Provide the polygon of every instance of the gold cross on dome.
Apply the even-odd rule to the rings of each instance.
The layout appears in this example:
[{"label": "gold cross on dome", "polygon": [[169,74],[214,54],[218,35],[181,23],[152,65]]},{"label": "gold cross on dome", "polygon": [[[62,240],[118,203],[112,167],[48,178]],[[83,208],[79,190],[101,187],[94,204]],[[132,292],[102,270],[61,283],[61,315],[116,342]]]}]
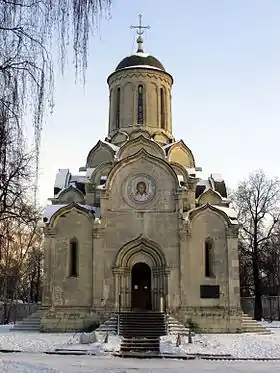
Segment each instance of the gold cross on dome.
[{"label": "gold cross on dome", "polygon": [[150,29],[150,26],[149,25],[145,26],[142,25],[142,14],[140,14],[138,15],[139,19],[139,25],[131,25],[130,28],[133,29],[137,29],[137,33],[138,35],[142,35],[143,34],[145,29]]}]

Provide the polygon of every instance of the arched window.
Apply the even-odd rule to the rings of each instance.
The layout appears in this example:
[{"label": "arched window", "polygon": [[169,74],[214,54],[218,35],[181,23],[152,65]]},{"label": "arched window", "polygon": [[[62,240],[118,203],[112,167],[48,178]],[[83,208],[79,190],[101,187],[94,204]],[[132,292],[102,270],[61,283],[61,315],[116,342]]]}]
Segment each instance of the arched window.
[{"label": "arched window", "polygon": [[70,243],[69,262],[69,277],[78,277],[78,243],[76,239],[71,239]]},{"label": "arched window", "polygon": [[166,101],[165,103],[166,98],[165,96],[165,92],[164,88],[161,88],[160,91],[160,104],[161,122],[161,128],[164,129],[166,128]]},{"label": "arched window", "polygon": [[118,129],[120,125],[120,109],[121,97],[120,88],[117,88],[116,95],[116,99],[115,103],[116,101],[115,116],[115,125],[116,129]]},{"label": "arched window", "polygon": [[137,113],[137,123],[140,125],[142,125],[144,121],[144,117],[143,98],[143,87],[144,86],[140,85],[138,87],[138,96]]},{"label": "arched window", "polygon": [[214,276],[213,265],[213,245],[211,240],[207,239],[204,244],[205,265],[205,277],[212,277]]}]

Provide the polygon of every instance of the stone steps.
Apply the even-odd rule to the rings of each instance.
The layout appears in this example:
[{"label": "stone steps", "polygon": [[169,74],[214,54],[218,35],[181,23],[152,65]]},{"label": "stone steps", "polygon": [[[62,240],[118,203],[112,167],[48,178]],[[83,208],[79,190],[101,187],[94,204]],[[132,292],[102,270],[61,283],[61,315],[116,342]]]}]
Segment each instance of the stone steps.
[{"label": "stone steps", "polygon": [[272,334],[271,330],[266,328],[261,325],[255,320],[247,314],[243,313],[242,318],[242,333],[257,333],[261,334],[266,335]]},{"label": "stone steps", "polygon": [[17,322],[10,330],[12,332],[39,332],[40,330],[41,319],[42,319],[44,312],[44,310],[38,310],[27,317],[21,321]]},{"label": "stone steps", "polygon": [[188,335],[189,331],[190,330],[172,316],[171,315],[167,315],[166,317],[167,331],[169,335],[175,335],[179,334],[184,335]]},{"label": "stone steps", "polygon": [[[182,324],[177,319],[170,315],[166,315],[166,320],[167,334],[171,335],[175,335],[179,334],[184,335],[188,335],[189,329]],[[101,332],[112,334],[117,334],[118,330],[117,331],[118,325],[118,317],[117,313],[113,313],[109,319],[108,319],[97,328],[96,331]]]},{"label": "stone steps", "polygon": [[123,338],[120,345],[120,354],[131,353],[140,353],[138,352],[147,353],[160,353],[160,336],[166,335],[167,331],[165,314],[160,312],[120,312],[120,328],[119,333]]},{"label": "stone steps", "polygon": [[120,352],[159,352],[160,350],[160,339],[158,338],[124,338],[121,343],[120,350]]},{"label": "stone steps", "polygon": [[120,312],[120,335],[126,337],[159,337],[167,334],[166,324],[165,319],[165,314],[158,312]]},{"label": "stone steps", "polygon": [[112,334],[117,334],[117,331],[118,317],[116,313],[113,313],[110,317],[109,319],[108,319],[103,323],[95,330],[98,332],[102,332]]}]

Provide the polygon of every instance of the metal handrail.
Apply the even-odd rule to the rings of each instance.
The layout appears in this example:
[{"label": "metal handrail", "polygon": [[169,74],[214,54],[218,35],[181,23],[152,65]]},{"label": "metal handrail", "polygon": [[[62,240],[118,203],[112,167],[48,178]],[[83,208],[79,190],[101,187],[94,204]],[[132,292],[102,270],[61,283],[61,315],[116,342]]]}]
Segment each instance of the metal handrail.
[{"label": "metal handrail", "polygon": [[120,321],[121,305],[121,294],[119,294],[118,299],[119,297],[118,302],[118,306],[117,321],[117,334],[119,337],[120,333]]}]

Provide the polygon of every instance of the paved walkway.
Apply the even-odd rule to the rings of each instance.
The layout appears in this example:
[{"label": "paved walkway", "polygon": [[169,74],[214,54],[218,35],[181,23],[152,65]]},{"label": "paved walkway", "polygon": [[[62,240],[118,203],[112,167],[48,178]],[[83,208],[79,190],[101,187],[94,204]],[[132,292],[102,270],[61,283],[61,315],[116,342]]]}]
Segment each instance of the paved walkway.
[{"label": "paved walkway", "polygon": [[145,360],[125,359],[105,357],[75,356],[53,356],[25,353],[27,354],[4,354],[0,356],[0,372],[11,373],[107,373],[188,373],[192,372],[201,373],[201,372],[216,373],[263,373],[280,372],[280,366],[279,362],[225,362],[189,361],[163,360]]}]

